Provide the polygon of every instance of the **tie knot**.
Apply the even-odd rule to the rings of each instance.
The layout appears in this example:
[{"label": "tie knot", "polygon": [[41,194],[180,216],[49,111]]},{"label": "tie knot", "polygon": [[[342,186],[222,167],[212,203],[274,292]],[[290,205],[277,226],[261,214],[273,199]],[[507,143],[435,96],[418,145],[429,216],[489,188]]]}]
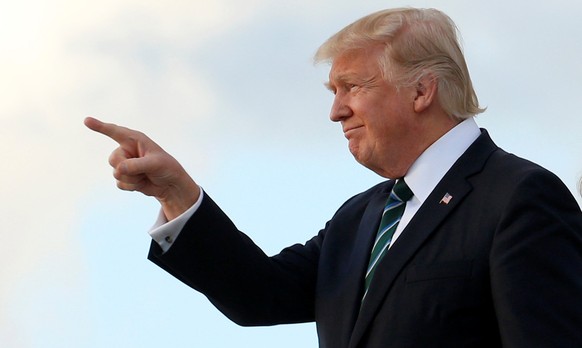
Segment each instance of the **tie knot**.
[{"label": "tie knot", "polygon": [[392,190],[392,193],[400,200],[404,202],[406,202],[412,198],[413,194],[413,193],[406,183],[403,178],[402,179],[398,179]]}]

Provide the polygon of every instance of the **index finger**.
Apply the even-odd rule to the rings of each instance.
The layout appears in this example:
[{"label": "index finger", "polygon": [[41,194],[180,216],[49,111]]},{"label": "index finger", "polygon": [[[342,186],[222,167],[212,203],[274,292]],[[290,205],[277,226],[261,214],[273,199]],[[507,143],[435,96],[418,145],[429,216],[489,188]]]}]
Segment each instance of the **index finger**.
[{"label": "index finger", "polygon": [[115,141],[120,144],[129,138],[130,138],[131,134],[133,131],[127,128],[123,127],[110,123],[106,123],[92,117],[86,117],[84,121],[85,126],[94,131],[102,134],[109,137]]}]

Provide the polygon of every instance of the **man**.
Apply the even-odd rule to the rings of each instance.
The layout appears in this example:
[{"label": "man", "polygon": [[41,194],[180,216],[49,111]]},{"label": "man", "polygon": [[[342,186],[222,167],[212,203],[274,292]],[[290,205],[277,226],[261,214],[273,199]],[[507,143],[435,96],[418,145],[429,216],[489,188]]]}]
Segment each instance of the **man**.
[{"label": "man", "polygon": [[213,201],[185,172],[178,162],[140,132],[86,118],[85,125],[116,140],[121,146],[109,157],[120,189],[139,191],[159,199],[163,213],[161,226],[153,231],[149,259],[191,287],[205,294],[222,313],[241,325],[263,325],[316,321],[320,347],[582,347],[582,214],[573,197],[557,177],[541,167],[502,151],[475,123],[472,116],[483,111],[478,104],[451,19],[437,10],[395,9],[372,14],[348,26],[328,40],[317,52],[315,60],[332,62],[328,87],[335,95],[330,118],[341,124],[355,160],[388,180],[347,200],[319,233],[304,245],[294,245],[269,258],[247,236],[243,235]]}]

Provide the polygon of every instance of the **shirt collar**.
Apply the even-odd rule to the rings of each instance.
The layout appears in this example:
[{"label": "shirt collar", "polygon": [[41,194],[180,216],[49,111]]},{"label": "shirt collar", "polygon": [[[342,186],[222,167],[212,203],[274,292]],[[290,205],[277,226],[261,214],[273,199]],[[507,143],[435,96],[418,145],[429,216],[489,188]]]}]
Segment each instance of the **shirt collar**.
[{"label": "shirt collar", "polygon": [[480,135],[480,130],[473,117],[470,117],[453,128],[426,149],[412,165],[404,178],[414,195],[422,204],[451,167],[457,160]]}]

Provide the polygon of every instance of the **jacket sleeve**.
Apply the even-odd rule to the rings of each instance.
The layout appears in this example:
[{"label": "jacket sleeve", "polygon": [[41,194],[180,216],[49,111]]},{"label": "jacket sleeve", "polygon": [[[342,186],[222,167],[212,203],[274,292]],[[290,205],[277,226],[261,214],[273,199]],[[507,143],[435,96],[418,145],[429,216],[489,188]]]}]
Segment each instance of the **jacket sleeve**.
[{"label": "jacket sleeve", "polygon": [[303,245],[297,244],[287,248],[274,257],[269,257],[244,234],[240,232],[210,197],[206,194],[198,211],[191,217],[170,249],[164,254],[157,243],[152,242],[148,258],[153,262],[187,285],[207,296],[212,303],[229,318],[240,325],[247,326],[305,322],[314,320],[314,296],[319,252],[324,235],[323,231]]}]

